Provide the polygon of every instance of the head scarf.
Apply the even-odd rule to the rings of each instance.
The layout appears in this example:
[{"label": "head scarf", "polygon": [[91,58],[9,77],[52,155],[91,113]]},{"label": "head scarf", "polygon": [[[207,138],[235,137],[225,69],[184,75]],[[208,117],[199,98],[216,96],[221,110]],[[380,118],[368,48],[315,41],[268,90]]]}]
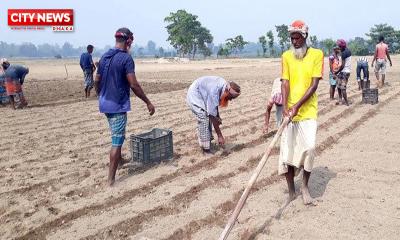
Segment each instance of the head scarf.
[{"label": "head scarf", "polygon": [[5,66],[7,68],[10,64],[6,58],[2,58],[0,61],[0,65],[4,68]]},{"label": "head scarf", "polygon": [[222,95],[220,99],[220,101],[219,106],[223,107],[227,107],[229,102],[229,96],[233,98],[235,98],[239,96],[240,94],[241,93],[237,91],[230,86],[230,83],[227,83],[225,90]]},{"label": "head scarf", "polygon": [[227,89],[230,95],[234,98],[238,97],[240,94],[240,90],[239,92],[234,89],[230,86],[230,83],[227,84]]},{"label": "head scarf", "polygon": [[290,25],[288,29],[289,33],[299,33],[305,38],[307,38],[308,33],[309,29],[307,25],[306,25],[304,21],[300,20],[296,20]]},{"label": "head scarf", "polygon": [[341,39],[338,39],[336,43],[338,47],[339,46],[341,48],[346,48],[347,45],[345,40]]}]

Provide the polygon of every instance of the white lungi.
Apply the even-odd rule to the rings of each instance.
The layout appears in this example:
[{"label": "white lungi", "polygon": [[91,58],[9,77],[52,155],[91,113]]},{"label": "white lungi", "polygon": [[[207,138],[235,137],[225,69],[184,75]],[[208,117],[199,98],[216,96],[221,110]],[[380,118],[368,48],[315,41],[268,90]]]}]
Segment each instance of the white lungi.
[{"label": "white lungi", "polygon": [[317,121],[313,119],[308,119],[310,120],[305,120],[296,122],[292,122],[288,124],[287,128],[283,131],[281,139],[278,173],[280,175],[284,174],[288,172],[288,166],[292,166],[295,167],[296,175],[298,174],[302,166],[306,172],[311,172],[312,171],[315,155],[316,136],[317,128]]}]

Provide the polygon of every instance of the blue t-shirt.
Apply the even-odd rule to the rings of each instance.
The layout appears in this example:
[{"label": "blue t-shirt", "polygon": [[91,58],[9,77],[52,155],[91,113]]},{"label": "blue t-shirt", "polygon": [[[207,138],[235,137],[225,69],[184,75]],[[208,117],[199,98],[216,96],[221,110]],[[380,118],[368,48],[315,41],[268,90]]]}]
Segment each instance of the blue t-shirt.
[{"label": "blue t-shirt", "polygon": [[90,53],[86,52],[84,53],[82,53],[80,59],[80,65],[83,71],[84,70],[91,70],[92,68],[93,63],[92,56]]},{"label": "blue t-shirt", "polygon": [[99,106],[100,113],[121,113],[131,111],[130,98],[130,87],[126,75],[135,72],[135,65],[131,56],[127,52],[117,48],[112,48],[103,55],[100,60],[97,72],[101,77],[100,83]]},{"label": "blue t-shirt", "polygon": [[6,69],[5,74],[5,76],[13,80],[19,80],[22,85],[24,82],[25,76],[29,73],[29,69],[23,66],[19,65],[11,65]]}]

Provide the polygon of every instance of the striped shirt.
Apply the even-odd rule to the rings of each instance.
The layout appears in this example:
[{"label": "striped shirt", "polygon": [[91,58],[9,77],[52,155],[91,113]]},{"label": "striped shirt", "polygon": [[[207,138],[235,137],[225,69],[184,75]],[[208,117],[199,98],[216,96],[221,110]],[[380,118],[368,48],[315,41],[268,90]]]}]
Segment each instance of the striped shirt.
[{"label": "striped shirt", "polygon": [[357,61],[357,63],[368,63],[368,61],[367,57],[363,56],[364,57],[359,57]]}]

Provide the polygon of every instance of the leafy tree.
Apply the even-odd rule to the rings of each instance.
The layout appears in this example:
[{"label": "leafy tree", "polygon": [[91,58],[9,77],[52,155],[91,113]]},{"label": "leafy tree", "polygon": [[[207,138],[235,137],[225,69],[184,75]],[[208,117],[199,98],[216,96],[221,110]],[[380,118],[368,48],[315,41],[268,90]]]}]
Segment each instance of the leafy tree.
[{"label": "leafy tree", "polygon": [[260,36],[259,39],[259,43],[261,44],[263,53],[263,56],[264,58],[267,50],[267,41],[265,36]]},{"label": "leafy tree", "polygon": [[22,43],[20,47],[19,48],[19,55],[22,56],[33,57],[37,57],[37,49],[35,45],[31,43]]},{"label": "leafy tree", "polygon": [[210,48],[207,47],[203,49],[202,48],[201,52],[204,57],[204,58],[208,57],[212,55],[212,52]]},{"label": "leafy tree", "polygon": [[61,50],[63,56],[72,56],[74,55],[74,51],[73,47],[69,42],[65,42],[62,47]]},{"label": "leafy tree", "polygon": [[324,54],[325,55],[329,55],[332,51],[333,48],[336,44],[336,42],[330,38],[329,39],[325,39],[321,41],[322,47]]},{"label": "leafy tree", "polygon": [[275,55],[274,46],[274,36],[272,30],[271,30],[267,32],[268,44],[270,51],[270,55],[273,56]]},{"label": "leafy tree", "polygon": [[164,57],[165,55],[165,51],[161,46],[158,50],[158,53],[159,57]]},{"label": "leafy tree", "polygon": [[217,56],[223,56],[228,57],[230,55],[230,51],[228,47],[220,46],[220,47],[217,53]]},{"label": "leafy tree", "polygon": [[209,47],[208,49],[207,42],[208,44],[211,43],[213,40],[213,36],[211,35],[209,30],[203,27],[198,27],[198,28],[194,30],[194,38],[192,50],[192,59],[193,57],[193,60],[198,49],[199,50],[203,53],[208,53]]},{"label": "leafy tree", "polygon": [[147,51],[149,55],[154,55],[156,52],[156,43],[150,40],[151,41],[148,41],[146,48]]},{"label": "leafy tree", "polygon": [[399,46],[400,38],[400,31],[396,31],[393,27],[387,24],[378,24],[373,26],[370,30],[370,32],[366,34],[370,39],[370,44],[374,45],[379,42],[378,41],[379,36],[383,36],[385,38],[385,42],[388,43],[390,51],[393,52],[400,50],[400,44]]},{"label": "leafy tree", "polygon": [[204,27],[202,27],[201,23],[197,19],[198,17],[189,13],[184,10],[179,10],[176,12],[172,13],[163,20],[169,24],[166,27],[169,36],[167,40],[171,42],[171,44],[178,52],[182,57],[191,53],[194,59],[197,50],[204,50],[206,47],[206,43],[210,43],[214,40],[209,30]]},{"label": "leafy tree", "polygon": [[54,47],[49,44],[45,43],[46,44],[41,44],[37,46],[38,56],[45,57],[52,57],[56,55],[57,53],[54,48]]},{"label": "leafy tree", "polygon": [[143,57],[144,55],[144,48],[143,47],[139,47],[137,50],[137,53],[138,57]]},{"label": "leafy tree", "polygon": [[284,24],[280,25],[275,26],[278,34],[279,44],[281,48],[282,54],[286,48],[287,49],[290,43],[289,36],[288,26]]},{"label": "leafy tree", "polygon": [[364,39],[360,37],[356,37],[354,40],[350,40],[348,44],[348,47],[351,51],[353,55],[362,56],[368,55],[370,52],[370,44]]},{"label": "leafy tree", "polygon": [[318,46],[318,41],[317,36],[313,35],[310,36],[311,46],[317,48]]},{"label": "leafy tree", "polygon": [[249,43],[248,42],[244,40],[242,35],[239,35],[234,38],[228,38],[226,41],[226,47],[230,50],[228,51],[233,52],[236,54],[237,54],[242,51],[245,45]]}]

